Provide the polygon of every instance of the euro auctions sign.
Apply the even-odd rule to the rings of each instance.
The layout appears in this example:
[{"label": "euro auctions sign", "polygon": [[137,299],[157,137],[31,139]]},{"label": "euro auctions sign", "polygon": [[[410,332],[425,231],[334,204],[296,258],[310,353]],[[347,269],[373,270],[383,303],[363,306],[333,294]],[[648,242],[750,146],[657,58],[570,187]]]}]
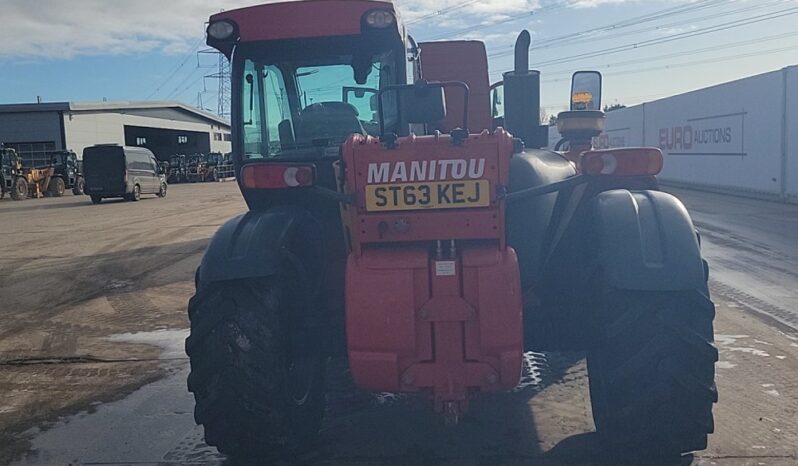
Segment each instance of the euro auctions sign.
[{"label": "euro auctions sign", "polygon": [[708,116],[688,119],[682,125],[660,128],[658,146],[665,154],[673,156],[679,155],[702,156],[745,156],[744,144],[745,112]]}]

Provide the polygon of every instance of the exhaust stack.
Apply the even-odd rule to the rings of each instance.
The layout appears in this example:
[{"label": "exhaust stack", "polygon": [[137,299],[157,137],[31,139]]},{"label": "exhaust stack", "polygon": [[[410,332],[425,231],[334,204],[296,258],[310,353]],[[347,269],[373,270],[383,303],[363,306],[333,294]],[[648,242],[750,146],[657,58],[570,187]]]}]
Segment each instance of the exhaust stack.
[{"label": "exhaust stack", "polygon": [[520,33],[515,45],[515,70],[503,74],[505,100],[505,126],[513,135],[523,140],[526,147],[539,148],[546,146],[548,142],[548,128],[540,125],[540,72],[536,70],[529,70],[529,52],[531,41],[529,31],[525,30]]}]

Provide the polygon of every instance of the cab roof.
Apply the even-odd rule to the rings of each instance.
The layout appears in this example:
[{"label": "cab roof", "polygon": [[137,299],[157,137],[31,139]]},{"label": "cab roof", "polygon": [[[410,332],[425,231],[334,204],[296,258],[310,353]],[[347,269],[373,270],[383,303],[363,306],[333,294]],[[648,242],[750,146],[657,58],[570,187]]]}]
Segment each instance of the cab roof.
[{"label": "cab roof", "polygon": [[[376,9],[388,10],[397,18],[393,28],[400,36],[404,36],[404,29],[398,12],[391,1],[371,0],[300,0],[259,5],[226,11],[211,16],[210,23],[222,20],[232,21],[238,27],[239,42],[245,42],[355,35],[362,34],[362,17],[366,12]],[[208,45],[215,47],[230,57],[234,43],[216,43],[209,36]]]}]

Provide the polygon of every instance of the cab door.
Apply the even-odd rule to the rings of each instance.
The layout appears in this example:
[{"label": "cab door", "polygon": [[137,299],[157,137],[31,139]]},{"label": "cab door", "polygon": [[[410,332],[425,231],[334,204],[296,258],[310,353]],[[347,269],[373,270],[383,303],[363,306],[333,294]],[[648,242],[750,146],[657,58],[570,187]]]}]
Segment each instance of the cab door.
[{"label": "cab door", "polygon": [[68,187],[71,187],[75,185],[77,181],[77,163],[76,158],[73,153],[64,155],[65,175]]}]

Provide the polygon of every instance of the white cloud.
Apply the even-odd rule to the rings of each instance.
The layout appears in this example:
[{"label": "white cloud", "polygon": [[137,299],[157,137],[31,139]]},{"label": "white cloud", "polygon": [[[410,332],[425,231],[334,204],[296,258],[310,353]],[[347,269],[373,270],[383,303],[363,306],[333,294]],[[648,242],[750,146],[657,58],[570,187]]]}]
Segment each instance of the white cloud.
[{"label": "white cloud", "polygon": [[[440,20],[455,18],[464,18],[482,20],[490,19],[493,15],[500,15],[505,16],[534,10],[540,7],[540,0],[483,0],[475,1],[453,0],[399,0],[395,2],[406,20],[410,21],[436,13],[441,11]],[[439,20],[434,16],[427,19],[434,24]]]},{"label": "white cloud", "polygon": [[[193,49],[204,35],[203,26],[209,15],[222,9],[230,9],[262,3],[262,0],[37,0],[2,0],[0,15],[3,19],[3,39],[0,43],[0,58],[67,59],[80,55],[112,55],[154,52],[173,54],[185,53]],[[483,0],[468,2],[461,0],[397,0],[398,7],[408,21],[440,11],[445,11],[438,17],[429,17],[424,25],[450,29],[455,29],[485,22],[494,22],[512,15],[540,9],[540,0]],[[617,2],[630,0],[573,0],[573,6],[583,7],[605,2]]]},{"label": "white cloud", "polygon": [[223,8],[227,9],[262,3],[258,1],[224,0],[148,0],[126,1],[92,0],[3,0],[0,15],[3,19],[3,39],[0,43],[0,56],[10,57],[57,58],[71,58],[78,55],[114,55],[157,51],[167,53],[186,53],[203,37],[203,26],[209,15]]},{"label": "white cloud", "polygon": [[612,4],[627,3],[631,1],[638,1],[636,0],[573,0],[570,5],[577,8],[589,8],[596,7],[600,6],[604,4]]}]

